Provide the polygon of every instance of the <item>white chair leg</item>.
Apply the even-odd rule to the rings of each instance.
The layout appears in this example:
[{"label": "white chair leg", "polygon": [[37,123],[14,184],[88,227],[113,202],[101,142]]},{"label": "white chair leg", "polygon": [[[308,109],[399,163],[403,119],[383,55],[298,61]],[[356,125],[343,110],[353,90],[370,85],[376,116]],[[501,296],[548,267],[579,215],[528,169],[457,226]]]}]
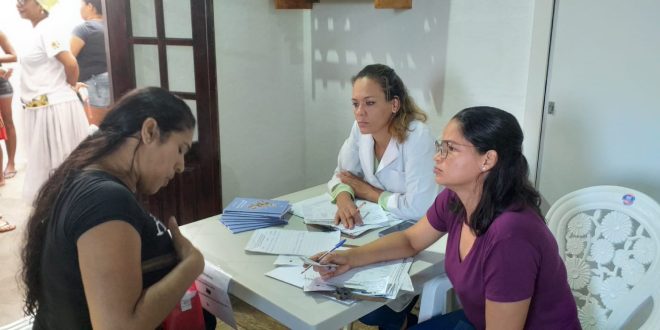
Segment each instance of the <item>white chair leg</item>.
[{"label": "white chair leg", "polygon": [[447,292],[452,288],[449,278],[443,275],[432,279],[428,281],[424,284],[421,296],[419,316],[418,317],[420,323],[427,320],[440,313],[445,314],[448,312],[448,307],[446,303]]}]

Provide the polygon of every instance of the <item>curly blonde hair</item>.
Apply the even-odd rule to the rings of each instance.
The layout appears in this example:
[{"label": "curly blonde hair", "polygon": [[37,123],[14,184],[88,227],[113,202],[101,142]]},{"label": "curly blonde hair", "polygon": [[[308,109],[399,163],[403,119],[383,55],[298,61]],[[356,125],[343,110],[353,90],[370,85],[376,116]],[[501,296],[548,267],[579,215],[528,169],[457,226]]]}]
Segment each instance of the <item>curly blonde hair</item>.
[{"label": "curly blonde hair", "polygon": [[368,78],[378,83],[383,90],[387,101],[391,101],[395,97],[399,99],[400,107],[391,120],[389,126],[389,133],[401,143],[405,142],[408,135],[410,123],[415,120],[426,122],[427,116],[415,103],[401,79],[392,68],[382,64],[372,64],[365,67],[356,75],[351,79],[352,83],[361,78]]}]

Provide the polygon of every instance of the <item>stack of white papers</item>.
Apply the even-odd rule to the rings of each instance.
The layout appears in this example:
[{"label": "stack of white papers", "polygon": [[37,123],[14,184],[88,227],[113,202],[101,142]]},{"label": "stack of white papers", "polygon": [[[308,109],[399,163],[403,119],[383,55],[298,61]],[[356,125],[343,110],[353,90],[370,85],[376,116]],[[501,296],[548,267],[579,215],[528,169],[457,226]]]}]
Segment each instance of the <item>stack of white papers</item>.
[{"label": "stack of white papers", "polygon": [[285,216],[291,207],[288,201],[264,199],[244,198],[239,198],[234,199],[223,211],[221,218],[221,222],[233,233],[238,233],[255,229],[287,224]]},{"label": "stack of white papers", "polygon": [[413,258],[407,258],[377,263],[352,269],[345,273],[327,280],[323,280],[317,272],[305,272],[303,291],[324,291],[333,290],[337,288],[348,288],[361,295],[387,298],[388,299],[395,299],[400,290],[409,291],[413,292],[413,285],[408,273],[412,264]]},{"label": "stack of white papers", "polygon": [[300,288],[307,292],[320,291],[333,291],[339,288],[347,288],[362,296],[369,296],[395,300],[400,291],[406,291],[413,292],[413,285],[408,273],[412,264],[413,258],[394,260],[356,268],[326,281],[322,280],[318,273],[312,270],[302,273],[304,269],[301,259],[294,256],[281,255],[275,262],[278,267],[264,274],[265,275]]},{"label": "stack of white papers", "polygon": [[335,225],[334,220],[337,210],[337,206],[330,202],[330,195],[324,194],[293,204],[292,211],[295,215],[302,217],[304,222],[307,224],[321,225],[335,228],[345,234],[354,237],[358,236],[371,229],[384,227],[393,225],[401,221],[401,220],[386,212],[377,204],[367,201],[357,200],[355,205],[360,205],[365,204],[359,209],[364,223],[360,226],[356,226],[352,229],[346,229],[342,224]]}]

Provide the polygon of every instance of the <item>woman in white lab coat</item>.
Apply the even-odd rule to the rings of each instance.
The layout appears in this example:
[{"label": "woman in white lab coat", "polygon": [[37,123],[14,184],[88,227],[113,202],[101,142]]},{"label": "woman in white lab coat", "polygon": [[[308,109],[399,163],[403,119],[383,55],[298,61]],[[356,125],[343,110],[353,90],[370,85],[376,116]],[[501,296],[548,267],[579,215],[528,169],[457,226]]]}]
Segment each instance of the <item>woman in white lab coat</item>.
[{"label": "woman in white lab coat", "polygon": [[381,64],[373,64],[365,67],[352,80],[353,86],[352,101],[355,120],[349,136],[341,148],[338,158],[338,165],[328,185],[332,197],[338,207],[334,222],[341,223],[349,229],[363,223],[354,201],[358,198],[377,203],[385,210],[402,219],[420,219],[432,203],[437,193],[433,170],[434,140],[425,124],[427,117],[417,106],[400,78],[393,69]]}]

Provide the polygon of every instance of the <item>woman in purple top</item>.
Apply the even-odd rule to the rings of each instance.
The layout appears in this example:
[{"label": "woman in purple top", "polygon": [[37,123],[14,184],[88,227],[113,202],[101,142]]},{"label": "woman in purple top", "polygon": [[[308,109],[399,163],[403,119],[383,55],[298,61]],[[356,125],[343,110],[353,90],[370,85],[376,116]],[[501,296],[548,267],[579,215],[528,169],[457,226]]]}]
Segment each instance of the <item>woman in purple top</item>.
[{"label": "woman in purple top", "polygon": [[514,116],[502,110],[490,107],[474,107],[462,110],[446,125],[441,141],[437,141],[434,172],[436,182],[445,187],[423,218],[417,224],[405,231],[391,234],[364,246],[344,251],[335,251],[324,257],[321,262],[341,265],[332,271],[321,267],[316,269],[325,278],[335,276],[355,267],[381,261],[402,258],[414,255],[428,247],[447,233],[448,237],[445,257],[445,269],[463,306],[463,311],[438,316],[420,324],[415,328],[540,329],[580,329],[576,306],[567,281],[566,269],[560,257],[556,241],[547,227],[539,209],[540,196],[528,180],[528,164],[522,152],[523,132]]}]

